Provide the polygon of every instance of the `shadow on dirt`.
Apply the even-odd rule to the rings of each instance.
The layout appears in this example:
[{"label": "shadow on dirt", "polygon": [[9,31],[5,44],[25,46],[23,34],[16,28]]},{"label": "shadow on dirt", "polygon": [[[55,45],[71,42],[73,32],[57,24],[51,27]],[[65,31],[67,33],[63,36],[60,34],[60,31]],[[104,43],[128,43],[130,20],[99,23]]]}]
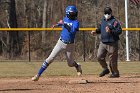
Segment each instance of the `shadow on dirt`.
[{"label": "shadow on dirt", "polygon": [[127,78],[140,78],[140,76],[126,76],[128,77],[124,77]]},{"label": "shadow on dirt", "polygon": [[112,81],[114,82],[110,81],[97,81],[99,82],[93,81],[89,81],[86,83],[140,83],[136,81],[137,82],[132,81],[134,82],[122,81],[118,81],[116,82]]},{"label": "shadow on dirt", "polygon": [[0,91],[26,91],[35,90],[39,90],[37,89],[1,89]]}]

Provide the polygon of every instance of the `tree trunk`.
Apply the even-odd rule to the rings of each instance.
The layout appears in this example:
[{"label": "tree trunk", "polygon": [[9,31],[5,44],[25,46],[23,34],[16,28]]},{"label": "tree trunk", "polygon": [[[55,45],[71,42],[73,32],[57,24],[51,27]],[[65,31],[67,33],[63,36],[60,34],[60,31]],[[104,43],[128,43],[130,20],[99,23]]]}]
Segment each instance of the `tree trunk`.
[{"label": "tree trunk", "polygon": [[[47,2],[48,1],[44,0],[44,4],[43,15],[43,23],[42,28],[45,28],[46,27],[46,23],[47,11]],[[42,43],[44,44],[46,40],[45,39],[45,31],[42,31]]]},{"label": "tree trunk", "polygon": [[[9,31],[9,34],[7,35],[9,35],[7,39],[9,39],[7,43],[9,47],[8,53],[9,51],[9,57],[12,58],[18,55],[19,51],[19,47],[18,32],[17,31],[13,32],[14,31]],[[17,28],[17,20],[16,13],[15,0],[10,0],[9,15],[9,24],[10,28]]]}]

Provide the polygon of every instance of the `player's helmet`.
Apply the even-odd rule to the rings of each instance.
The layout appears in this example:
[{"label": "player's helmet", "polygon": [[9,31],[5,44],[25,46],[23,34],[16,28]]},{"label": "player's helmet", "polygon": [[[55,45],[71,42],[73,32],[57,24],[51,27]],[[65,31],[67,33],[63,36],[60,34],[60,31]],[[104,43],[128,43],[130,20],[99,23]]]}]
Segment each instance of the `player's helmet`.
[{"label": "player's helmet", "polygon": [[67,6],[66,9],[66,15],[69,19],[74,20],[77,18],[78,12],[76,6]]}]

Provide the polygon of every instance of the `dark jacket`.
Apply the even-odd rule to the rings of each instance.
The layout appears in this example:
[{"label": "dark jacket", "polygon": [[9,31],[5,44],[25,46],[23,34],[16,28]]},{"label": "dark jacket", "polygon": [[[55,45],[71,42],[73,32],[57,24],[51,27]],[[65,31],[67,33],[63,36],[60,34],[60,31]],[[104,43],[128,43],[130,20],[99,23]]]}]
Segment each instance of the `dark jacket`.
[{"label": "dark jacket", "polygon": [[[114,17],[113,15],[111,18],[106,21],[105,17],[104,16],[101,20],[101,24],[98,25],[96,31],[97,34],[101,34],[101,41],[104,43],[110,43],[115,42],[119,40],[119,36],[122,32],[122,29],[120,24]],[[108,26],[111,31],[110,33],[106,32],[105,28],[107,27]]]}]

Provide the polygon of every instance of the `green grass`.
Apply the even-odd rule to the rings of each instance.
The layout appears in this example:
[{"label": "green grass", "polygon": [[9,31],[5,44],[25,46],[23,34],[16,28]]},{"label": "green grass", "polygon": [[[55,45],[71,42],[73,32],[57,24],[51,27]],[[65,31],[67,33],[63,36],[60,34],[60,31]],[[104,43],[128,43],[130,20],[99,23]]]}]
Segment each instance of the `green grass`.
[{"label": "green grass", "polygon": [[[5,77],[30,77],[34,75],[38,72],[38,70],[42,64],[42,62],[0,62],[0,78]],[[67,76],[72,75],[72,76],[76,75],[75,68],[72,68],[68,67],[66,62],[55,62],[51,64],[48,68],[43,74],[43,76],[49,75],[50,76]],[[119,62],[119,66],[120,74],[140,74],[140,62]],[[86,75],[98,75],[102,69],[101,69],[100,65],[96,62],[80,62],[81,66],[82,64],[83,74]]]}]

